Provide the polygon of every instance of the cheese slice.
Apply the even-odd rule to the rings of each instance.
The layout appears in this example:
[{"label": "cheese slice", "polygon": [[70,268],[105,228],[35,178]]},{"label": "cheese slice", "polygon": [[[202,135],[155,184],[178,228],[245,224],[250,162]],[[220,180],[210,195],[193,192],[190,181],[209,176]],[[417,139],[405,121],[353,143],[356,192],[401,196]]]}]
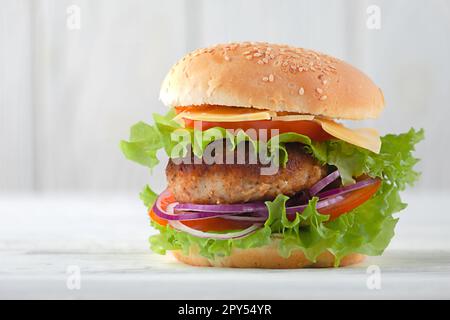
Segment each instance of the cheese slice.
[{"label": "cheese slice", "polygon": [[360,147],[371,151],[378,154],[381,148],[381,140],[378,132],[376,129],[370,128],[351,129],[344,126],[329,119],[320,118],[316,118],[313,120],[321,124],[323,130],[334,137]]},{"label": "cheese slice", "polygon": [[233,122],[248,121],[269,120],[272,118],[272,114],[269,112],[262,112],[243,114],[223,114],[205,113],[201,113],[183,112],[176,116],[186,119],[202,121],[215,122]]},{"label": "cheese slice", "polygon": [[269,120],[276,114],[275,112],[256,110],[258,109],[245,108],[223,107],[214,106],[204,107],[193,107],[187,108],[176,116],[176,118],[183,118],[193,120],[213,122],[233,122],[248,121]]},{"label": "cheese slice", "polygon": [[310,121],[314,120],[314,116],[312,115],[279,115],[281,116],[276,115],[272,117],[272,120],[281,121]]}]

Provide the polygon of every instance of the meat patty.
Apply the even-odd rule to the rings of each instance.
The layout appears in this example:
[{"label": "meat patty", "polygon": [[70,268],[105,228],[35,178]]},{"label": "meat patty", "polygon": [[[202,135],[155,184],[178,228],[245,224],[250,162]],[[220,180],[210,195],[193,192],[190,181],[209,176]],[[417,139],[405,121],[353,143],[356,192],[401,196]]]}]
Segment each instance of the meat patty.
[{"label": "meat patty", "polygon": [[240,203],[263,200],[272,200],[279,194],[291,196],[301,191],[309,188],[326,175],[326,168],[322,166],[314,159],[310,155],[306,154],[302,145],[295,143],[287,144],[288,160],[285,168],[280,167],[277,173],[273,175],[261,175],[261,168],[265,166],[259,162],[255,164],[233,164],[188,164],[184,163],[176,164],[171,159],[166,168],[166,172],[169,190],[173,193],[176,201],[184,203],[213,204]]}]

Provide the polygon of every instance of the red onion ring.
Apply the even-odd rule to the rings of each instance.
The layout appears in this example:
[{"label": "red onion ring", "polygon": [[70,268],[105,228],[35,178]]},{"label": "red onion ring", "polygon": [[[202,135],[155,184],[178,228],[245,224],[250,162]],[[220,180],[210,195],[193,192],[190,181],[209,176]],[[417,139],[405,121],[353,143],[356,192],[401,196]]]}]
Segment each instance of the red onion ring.
[{"label": "red onion ring", "polygon": [[[316,205],[316,209],[320,209],[337,203],[345,199],[344,198],[344,197],[338,195],[335,197],[327,199],[319,200]],[[308,206],[308,204],[304,204],[299,206],[289,207],[286,208],[286,214],[288,215],[292,215],[298,213],[296,212],[302,213],[304,209]]]},{"label": "red onion ring", "polygon": [[254,212],[267,211],[267,207],[265,206],[264,202],[251,202],[253,203],[235,204],[219,204],[215,205],[205,204],[180,203],[175,206],[175,212],[184,211],[212,212],[225,213],[250,213]]},{"label": "red onion ring", "polygon": [[338,178],[340,177],[340,174],[338,170],[336,170],[322,179],[312,186],[309,190],[309,194],[311,197],[315,195],[327,186],[333,182]]},{"label": "red onion ring", "polygon": [[339,196],[340,196],[349,192],[364,188],[368,186],[376,183],[379,179],[373,178],[370,178],[363,180],[356,183],[352,185],[347,186],[328,190],[318,194],[319,199],[325,199],[330,197]]},{"label": "red onion ring", "polygon": [[157,199],[152,209],[155,214],[159,217],[166,220],[170,221],[177,220],[183,221],[188,220],[194,220],[207,219],[217,217],[224,215],[224,213],[220,213],[218,212],[214,213],[208,212],[192,212],[180,214],[174,214],[173,209],[178,203],[176,202],[169,204],[167,209],[163,210],[161,207],[161,199],[163,199],[165,195],[169,192],[167,190],[160,194],[160,195]]},{"label": "red onion ring", "polygon": [[169,221],[169,224],[174,228],[179,231],[188,233],[196,237],[203,238],[222,240],[226,240],[242,238],[251,234],[258,230],[262,224],[256,223],[249,227],[245,229],[236,232],[226,233],[212,233],[200,231],[189,227],[178,221]]},{"label": "red onion ring", "polygon": [[219,218],[223,219],[237,221],[251,222],[258,223],[258,222],[262,223],[266,221],[267,219],[267,215],[259,216],[251,216],[231,215],[225,215],[227,216],[222,216]]}]

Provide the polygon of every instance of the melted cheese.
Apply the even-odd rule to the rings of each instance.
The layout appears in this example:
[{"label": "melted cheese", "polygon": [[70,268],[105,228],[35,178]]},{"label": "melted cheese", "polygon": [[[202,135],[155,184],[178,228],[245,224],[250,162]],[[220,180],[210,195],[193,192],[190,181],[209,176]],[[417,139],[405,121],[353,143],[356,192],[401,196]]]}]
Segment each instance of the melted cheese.
[{"label": "melted cheese", "polygon": [[376,129],[368,128],[353,129],[347,128],[341,124],[340,124],[328,119],[319,118],[315,118],[314,122],[315,121],[321,124],[323,130],[329,134],[341,140],[345,141],[349,143],[371,151],[378,154],[381,148],[381,142],[378,131]]}]

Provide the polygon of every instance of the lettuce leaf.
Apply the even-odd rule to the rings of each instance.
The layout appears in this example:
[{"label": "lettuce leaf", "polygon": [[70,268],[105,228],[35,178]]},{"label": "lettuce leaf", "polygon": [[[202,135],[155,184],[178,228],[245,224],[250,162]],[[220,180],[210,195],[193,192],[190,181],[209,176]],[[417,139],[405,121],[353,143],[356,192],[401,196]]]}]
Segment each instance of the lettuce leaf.
[{"label": "lettuce leaf", "polygon": [[134,161],[142,165],[152,168],[158,164],[157,151],[165,145],[162,142],[160,133],[156,128],[143,122],[139,122],[131,127],[129,141],[121,141],[120,146],[123,153],[127,159]]},{"label": "lettuce leaf", "polygon": [[[279,165],[283,166],[288,162],[287,143],[297,142],[303,144],[306,151],[322,163],[334,166],[340,171],[343,185],[354,183],[354,178],[363,174],[381,178],[383,183],[376,195],[362,205],[332,221],[328,221],[329,217],[316,211],[316,198],[311,200],[307,208],[292,221],[286,218],[285,202],[290,198],[280,194],[275,200],[266,202],[269,212],[269,217],[264,226],[253,234],[242,239],[226,240],[201,239],[176,230],[168,226],[164,227],[152,222],[153,226],[161,232],[150,238],[151,247],[155,252],[164,254],[166,250],[182,250],[186,252],[193,246],[197,247],[202,255],[212,259],[230,254],[232,248],[250,248],[264,246],[277,239],[280,254],[287,257],[295,250],[302,250],[306,257],[314,262],[322,252],[329,251],[336,257],[335,264],[339,264],[340,259],[349,253],[356,252],[368,255],[379,255],[384,251],[394,234],[394,230],[398,219],[392,215],[406,208],[398,193],[419,179],[419,173],[414,170],[414,165],[419,161],[412,155],[415,145],[425,137],[423,130],[411,130],[400,135],[389,134],[381,138],[382,146],[379,155],[341,140],[332,140],[321,142],[312,141],[309,137],[295,133],[283,133],[266,142],[254,140],[243,131],[232,132],[218,127],[209,129],[203,132],[182,128],[180,124],[172,119],[175,114],[171,111],[166,116],[154,115],[155,127],[141,122],[132,127],[129,141],[121,141],[121,149],[127,158],[150,168],[159,163],[155,153],[162,147],[171,158],[184,157],[192,152],[198,157],[202,156],[210,143],[218,139],[226,139],[228,148],[233,149],[241,142],[247,141],[253,145],[253,149],[256,153],[264,146]],[[151,206],[156,198],[156,194],[147,185],[140,195],[147,207]]]},{"label": "lettuce leaf", "polygon": [[419,160],[413,157],[411,153],[414,149],[415,145],[424,138],[424,129],[418,130],[411,129],[407,132],[399,135],[389,134],[381,137],[382,146],[379,155],[368,150],[354,146],[346,142],[339,140],[331,140],[323,142],[314,142],[307,146],[314,157],[323,163],[336,166],[340,172],[343,184],[350,184],[354,182],[353,178],[363,174],[367,174],[373,177],[380,177],[386,180],[391,181],[402,190],[409,184],[411,185],[418,179],[419,174],[412,169]]},{"label": "lettuce leaf", "polygon": [[147,208],[152,207],[158,196],[148,185],[146,185],[139,195],[141,200],[142,200],[144,204]]},{"label": "lettuce leaf", "polygon": [[[254,152],[259,152],[263,147],[267,149],[270,156],[276,165],[285,166],[288,160],[286,144],[296,142],[303,144],[307,152],[324,164],[334,165],[340,171],[342,183],[346,185],[354,183],[354,177],[364,174],[394,181],[401,190],[408,184],[413,183],[420,175],[412,169],[419,159],[413,158],[410,154],[416,144],[424,138],[423,130],[416,131],[412,129],[406,133],[398,135],[389,134],[381,138],[382,144],[380,153],[376,154],[370,151],[350,144],[341,140],[330,140],[321,142],[313,141],[308,137],[297,133],[283,133],[271,139],[267,142],[254,140],[242,130],[233,133],[223,128],[217,127],[211,128],[202,132],[189,128],[184,128],[177,122],[173,120],[174,114],[172,110],[165,116],[154,114],[155,127],[141,122],[133,126],[131,130],[130,141],[121,141],[121,147],[123,152],[128,159],[152,168],[159,163],[155,152],[163,147],[170,158],[183,158],[192,151],[197,157],[201,157],[210,143],[219,139],[224,139],[228,141],[227,145],[233,151],[242,141],[249,141],[253,146]],[[404,166],[406,170],[398,170]]]},{"label": "lettuce leaf", "polygon": [[232,240],[219,240],[198,238],[186,233],[177,231],[169,226],[164,227],[152,222],[152,224],[160,233],[149,238],[152,251],[163,255],[168,250],[182,250],[186,255],[192,247],[198,248],[200,254],[210,259],[229,255],[233,248],[254,248],[267,245],[276,239],[280,255],[287,257],[295,250],[301,250],[309,260],[315,261],[319,255],[326,251],[331,252],[335,257],[335,265],[338,266],[342,258],[350,253],[359,253],[367,255],[381,255],[389,243],[394,234],[394,229],[398,219],[393,217],[393,213],[397,212],[406,206],[399,199],[397,187],[384,184],[376,196],[352,211],[328,223],[329,216],[320,214],[316,209],[317,198],[310,200],[309,204],[302,214],[297,213],[296,220],[290,221],[286,218],[285,202],[289,198],[281,194],[273,202],[266,202],[269,209],[269,218],[263,227],[256,232],[242,239]]}]

